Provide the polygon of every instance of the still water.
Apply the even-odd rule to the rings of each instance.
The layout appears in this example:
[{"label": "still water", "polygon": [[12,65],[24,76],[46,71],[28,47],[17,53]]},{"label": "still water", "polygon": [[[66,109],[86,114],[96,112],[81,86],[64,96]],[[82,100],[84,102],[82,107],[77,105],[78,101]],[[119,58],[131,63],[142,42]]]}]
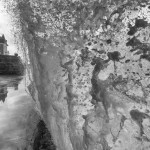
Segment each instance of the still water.
[{"label": "still water", "polygon": [[19,150],[22,145],[25,144],[26,134],[26,129],[27,119],[30,111],[33,107],[33,101],[27,91],[26,86],[26,81],[25,77],[7,76],[0,76],[0,150]]}]

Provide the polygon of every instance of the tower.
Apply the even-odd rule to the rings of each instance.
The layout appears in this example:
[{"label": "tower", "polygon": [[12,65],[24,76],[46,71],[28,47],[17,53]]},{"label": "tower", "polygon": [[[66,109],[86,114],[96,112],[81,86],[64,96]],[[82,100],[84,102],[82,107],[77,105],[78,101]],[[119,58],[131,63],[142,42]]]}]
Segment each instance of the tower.
[{"label": "tower", "polygon": [[7,46],[7,40],[5,38],[4,33],[0,38],[0,55],[7,55],[8,53],[7,48],[8,44]]}]

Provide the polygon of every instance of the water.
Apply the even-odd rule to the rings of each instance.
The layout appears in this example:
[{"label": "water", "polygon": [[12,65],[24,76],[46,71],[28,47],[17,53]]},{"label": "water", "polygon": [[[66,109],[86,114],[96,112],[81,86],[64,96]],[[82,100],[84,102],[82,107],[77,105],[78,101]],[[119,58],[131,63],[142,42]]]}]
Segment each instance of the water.
[{"label": "water", "polygon": [[20,150],[23,144],[25,144],[26,134],[26,129],[27,119],[30,111],[33,107],[33,101],[30,96],[26,91],[25,83],[25,79],[24,77],[6,76],[0,76],[0,150]]}]

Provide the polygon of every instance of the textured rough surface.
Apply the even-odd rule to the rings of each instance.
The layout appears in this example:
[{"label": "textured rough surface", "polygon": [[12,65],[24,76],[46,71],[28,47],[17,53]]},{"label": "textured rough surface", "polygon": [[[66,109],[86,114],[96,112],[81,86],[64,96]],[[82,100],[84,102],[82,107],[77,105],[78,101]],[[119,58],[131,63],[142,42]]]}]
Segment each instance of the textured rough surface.
[{"label": "textured rough surface", "polygon": [[[30,5],[24,2],[20,4],[21,17],[24,22],[22,29],[23,34],[28,46],[34,81],[34,84],[37,94],[36,100],[38,109],[52,135],[54,143],[58,150],[142,150],[150,149],[150,97],[149,93],[150,77],[150,6],[147,1],[96,1],[92,2],[89,0],[87,4],[85,1],[81,3],[64,1],[69,5],[70,12],[66,7],[62,6],[66,4],[58,5],[54,4],[55,8],[53,12],[53,5],[48,5],[45,0],[42,4],[30,1]],[[27,4],[28,9],[34,10],[42,19],[37,20],[31,25],[30,15],[22,6]],[[43,26],[49,16],[56,21],[55,24],[46,24],[47,27],[44,31]],[[49,10],[50,14],[47,16],[34,8],[40,6],[45,11]],[[70,15],[71,11],[73,13],[71,22],[65,15],[66,11]],[[54,18],[54,14],[58,12],[57,7],[62,11]],[[46,38],[42,37],[41,32],[48,34]],[[45,47],[41,47],[44,38]],[[82,18],[72,18],[76,15]],[[50,37],[55,35],[55,39]],[[24,12],[28,17],[24,16]],[[57,38],[57,35],[62,38]]]}]

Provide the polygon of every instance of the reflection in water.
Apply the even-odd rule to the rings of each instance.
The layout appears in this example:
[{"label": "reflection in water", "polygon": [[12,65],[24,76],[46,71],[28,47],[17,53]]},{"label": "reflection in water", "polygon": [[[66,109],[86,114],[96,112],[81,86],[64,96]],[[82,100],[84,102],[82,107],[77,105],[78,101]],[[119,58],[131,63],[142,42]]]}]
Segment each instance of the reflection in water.
[{"label": "reflection in water", "polygon": [[4,84],[1,85],[0,83],[0,101],[6,102],[5,101],[6,97],[7,97],[7,93],[8,93],[7,87],[14,87],[14,90],[18,90],[18,86],[21,81],[23,78],[24,77],[18,77],[16,78],[15,78],[11,81],[6,84],[2,85]]},{"label": "reflection in water", "polygon": [[27,94],[25,84],[25,79],[24,77],[6,76],[0,76],[0,150],[19,150],[23,149],[21,147],[25,144],[26,134],[26,127],[28,124],[28,120],[29,114],[33,108],[34,104],[32,98]]},{"label": "reflection in water", "polygon": [[0,101],[3,101],[4,103],[6,96],[7,98],[7,92],[8,94],[7,87],[8,86],[1,86],[0,91]]}]

